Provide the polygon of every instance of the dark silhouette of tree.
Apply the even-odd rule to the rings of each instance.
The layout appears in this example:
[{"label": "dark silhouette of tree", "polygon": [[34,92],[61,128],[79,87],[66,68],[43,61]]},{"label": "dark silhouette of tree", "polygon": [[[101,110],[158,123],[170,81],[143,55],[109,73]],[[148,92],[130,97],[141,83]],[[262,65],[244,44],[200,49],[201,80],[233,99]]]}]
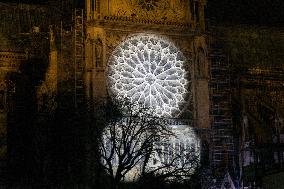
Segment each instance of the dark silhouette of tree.
[{"label": "dark silhouette of tree", "polygon": [[142,106],[138,104],[129,103],[126,99],[121,102],[115,102],[108,106],[106,116],[105,125],[102,129],[98,142],[98,160],[101,167],[107,174],[112,188],[120,188],[121,181],[134,181],[139,179],[140,184],[150,182],[154,178],[164,182],[179,181],[183,181],[192,175],[199,162],[199,156],[193,148],[184,145],[174,146],[170,144],[175,135],[172,131],[168,123],[167,119],[156,117],[154,113],[151,109]]}]

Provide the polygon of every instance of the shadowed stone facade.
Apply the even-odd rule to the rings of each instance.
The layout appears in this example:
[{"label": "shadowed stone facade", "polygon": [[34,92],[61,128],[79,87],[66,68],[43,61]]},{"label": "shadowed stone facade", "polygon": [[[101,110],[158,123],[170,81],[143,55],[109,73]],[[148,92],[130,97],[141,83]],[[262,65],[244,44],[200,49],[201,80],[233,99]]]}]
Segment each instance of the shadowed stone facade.
[{"label": "shadowed stone facade", "polygon": [[[192,117],[195,126],[201,128],[209,128],[209,112],[208,77],[208,68],[206,36],[204,32],[205,25],[204,20],[204,11],[205,2],[201,1],[155,1],[147,3],[143,1],[124,0],[120,1],[92,1],[86,3],[87,16],[86,27],[86,44],[85,49],[86,57],[86,93],[91,98],[99,98],[107,96],[106,71],[108,62],[111,55],[115,48],[130,36],[141,33],[167,37],[179,48],[189,62],[191,77],[192,82],[189,91],[192,91],[193,101],[192,107],[187,107],[192,109],[194,115],[184,117]],[[99,55],[97,50],[99,47],[101,50]]]},{"label": "shadowed stone facade", "polygon": [[[107,73],[111,56],[117,47],[133,36],[140,34],[147,34],[165,38],[174,44],[183,54],[187,60],[191,83],[189,87],[191,101],[182,115],[173,120],[177,126],[183,118],[199,131],[202,139],[201,146],[210,158],[210,164],[219,177],[223,177],[224,171],[228,169],[234,182],[249,185],[275,171],[283,172],[283,147],[284,139],[283,118],[284,114],[283,63],[283,28],[266,28],[239,26],[225,27],[213,27],[205,30],[205,21],[204,8],[207,4],[202,0],[154,0],[150,1],[136,0],[86,0],[86,5],[79,24],[74,20],[71,28],[72,18],[59,17],[65,14],[57,10],[54,15],[44,6],[0,4],[1,11],[0,36],[0,134],[1,138],[0,159],[6,160],[6,148],[7,124],[11,125],[7,135],[12,134],[10,149],[13,157],[17,157],[19,162],[15,167],[25,163],[24,151],[34,153],[32,144],[36,143],[36,135],[30,135],[30,125],[38,125],[38,120],[42,120],[54,111],[60,110],[58,128],[56,137],[52,138],[58,144],[65,140],[71,150],[73,145],[81,149],[86,147],[81,140],[82,122],[72,120],[72,116],[86,113],[75,108],[78,90],[90,104],[84,104],[83,108],[88,108],[90,114],[94,114],[96,110],[96,101],[109,96]],[[70,152],[70,158],[64,169],[67,173],[71,168],[74,154]],[[64,144],[56,150],[58,154],[65,150]],[[13,135],[15,128],[24,135]],[[68,127],[74,122],[76,133]],[[76,31],[76,25],[80,24],[80,30]],[[80,39],[82,43],[76,44],[76,39]],[[28,154],[28,158],[36,156]],[[34,102],[29,104],[28,99]],[[76,38],[76,34],[82,35]],[[79,67],[75,67],[79,61]]]}]

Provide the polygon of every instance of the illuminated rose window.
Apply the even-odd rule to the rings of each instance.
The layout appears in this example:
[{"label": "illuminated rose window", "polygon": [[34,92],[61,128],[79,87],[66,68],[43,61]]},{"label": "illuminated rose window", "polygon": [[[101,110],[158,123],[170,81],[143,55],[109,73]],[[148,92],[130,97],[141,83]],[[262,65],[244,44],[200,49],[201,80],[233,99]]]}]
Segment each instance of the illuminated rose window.
[{"label": "illuminated rose window", "polygon": [[173,43],[163,38],[152,35],[140,35],[131,37],[116,48],[109,60],[108,75],[108,83],[110,95],[117,99],[122,99],[126,98],[133,102],[137,102],[147,107],[154,108],[157,116],[172,117],[177,117],[182,113],[188,102],[189,91],[188,90],[190,82],[188,81],[189,73],[184,68],[186,61],[182,53],[177,49]]}]

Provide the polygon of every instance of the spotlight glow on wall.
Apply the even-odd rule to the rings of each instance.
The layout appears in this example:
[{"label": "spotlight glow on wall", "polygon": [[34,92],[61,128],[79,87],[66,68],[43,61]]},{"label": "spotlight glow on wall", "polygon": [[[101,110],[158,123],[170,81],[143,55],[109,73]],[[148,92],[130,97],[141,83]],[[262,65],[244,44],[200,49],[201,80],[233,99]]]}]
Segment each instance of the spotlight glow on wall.
[{"label": "spotlight glow on wall", "polygon": [[[154,149],[145,167],[147,173],[153,172],[156,175],[173,175],[168,177],[169,180],[174,179],[174,176],[179,176],[182,178],[186,178],[194,172],[200,161],[200,141],[193,128],[192,128],[187,125],[171,125],[169,127],[173,135],[168,137],[164,137],[159,141],[154,143]],[[110,125],[104,130],[103,137],[103,143],[100,149],[104,157],[111,160],[112,170],[115,175],[119,164],[119,157],[118,153],[123,154],[126,150],[120,142],[124,141],[122,135],[124,124],[126,124],[126,119],[114,125]],[[141,176],[144,163],[146,159],[138,157],[132,161],[138,163],[124,176],[124,181],[135,181]],[[132,147],[126,152],[132,153],[132,157],[137,156],[140,152],[144,155],[141,150],[141,146],[144,142],[146,135],[133,140],[127,140],[126,144]],[[110,127],[116,127],[116,131],[112,135],[110,132]],[[108,168],[110,166],[102,158],[102,164]],[[114,143],[117,146],[113,146]]]}]

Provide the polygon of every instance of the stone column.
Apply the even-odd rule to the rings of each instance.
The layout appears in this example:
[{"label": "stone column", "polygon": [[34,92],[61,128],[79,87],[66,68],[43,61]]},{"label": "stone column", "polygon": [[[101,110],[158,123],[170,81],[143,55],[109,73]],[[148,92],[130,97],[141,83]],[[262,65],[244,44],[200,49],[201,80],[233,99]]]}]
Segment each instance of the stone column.
[{"label": "stone column", "polygon": [[104,98],[107,96],[106,87],[105,69],[106,67],[106,57],[105,36],[105,32],[102,28],[98,27],[92,27],[90,26],[87,30],[87,34],[88,38],[86,42],[86,67],[87,71],[86,75],[87,95],[94,98],[94,102],[97,98]]},{"label": "stone column", "polygon": [[194,49],[195,53],[194,58],[194,74],[195,86],[194,84],[195,90],[195,102],[197,126],[200,128],[209,128],[210,123],[209,116],[209,92],[208,85],[209,81],[208,72],[208,63],[206,50],[205,37],[203,36],[199,36],[195,38],[194,45]]},{"label": "stone column", "polygon": [[199,14],[199,23],[201,31],[203,31],[204,33],[205,29],[205,23],[206,25],[205,20],[205,14],[204,16],[205,10],[204,11],[206,3],[204,0],[200,0],[199,3],[199,12],[196,14]]}]

